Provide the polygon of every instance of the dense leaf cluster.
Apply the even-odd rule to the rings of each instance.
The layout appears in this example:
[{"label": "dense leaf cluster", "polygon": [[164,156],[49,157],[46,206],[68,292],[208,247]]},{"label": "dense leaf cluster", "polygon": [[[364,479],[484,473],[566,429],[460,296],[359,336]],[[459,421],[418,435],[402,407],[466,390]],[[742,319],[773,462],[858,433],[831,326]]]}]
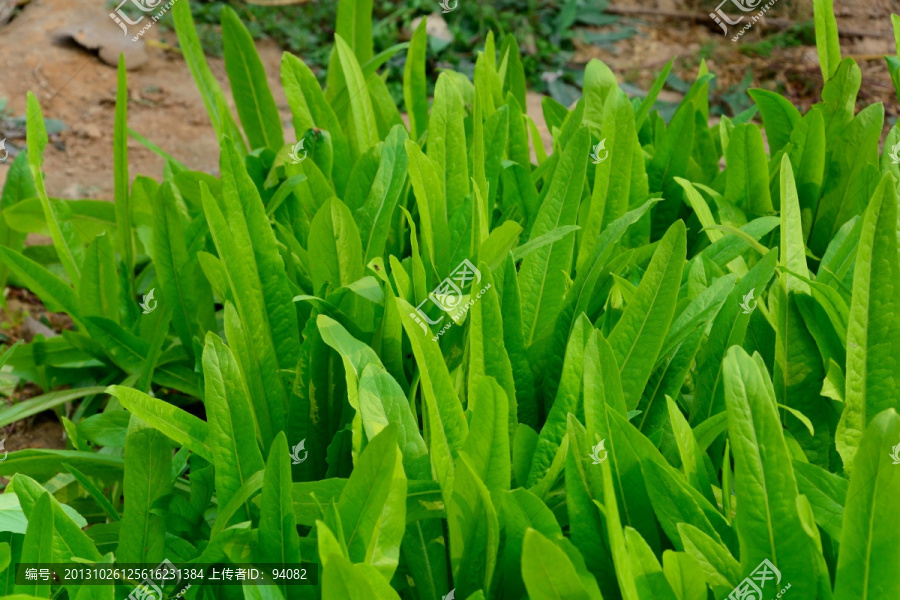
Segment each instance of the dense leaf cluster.
[{"label": "dense leaf cluster", "polygon": [[[854,112],[861,71],[850,57],[841,61],[833,15],[817,2],[817,29],[825,85],[821,102],[804,115],[776,93],[752,90],[767,135],[745,115],[709,125],[709,74],[704,66],[668,124],[652,109],[667,70],[643,101],[629,101],[610,70],[598,60],[586,66],[583,97],[570,109],[546,98],[542,107],[553,145],[546,148],[525,107],[525,77],[514,37],[487,40],[471,79],[450,70],[439,75],[431,104],[426,95],[424,22],[406,49],[404,121],[377,70],[399,47],[375,55],[367,11],[340,12],[324,91],[303,61],[285,53],[281,74],[298,141],[288,144],[252,38],[231,10],[222,11],[225,62],[239,122],[202,54],[186,2],[172,7],[180,41],[221,144],[220,177],[190,170],[144,139],[167,160],[164,179],[128,178],[126,70],[120,65],[115,138],[115,203],[48,198],[43,179],[44,122],[36,98],[28,99],[28,151],[12,164],[2,198],[0,278],[28,288],[74,323],[63,335],[7,349],[0,358],[7,374],[53,391],[0,410],[0,425],[79,399],[78,408],[62,417],[71,449],[12,451],[0,465],[0,475],[11,478],[0,498],[0,592],[28,597],[123,598],[133,586],[15,585],[13,566],[33,562],[317,563],[318,586],[191,586],[186,598],[429,599],[460,599],[697,600],[732,598],[764,560],[779,573],[764,586],[764,597],[847,600],[900,598],[900,414],[900,267],[898,201],[900,130],[893,128],[879,157],[884,111],[879,104]],[[53,246],[23,246],[26,232],[49,234]]]}]

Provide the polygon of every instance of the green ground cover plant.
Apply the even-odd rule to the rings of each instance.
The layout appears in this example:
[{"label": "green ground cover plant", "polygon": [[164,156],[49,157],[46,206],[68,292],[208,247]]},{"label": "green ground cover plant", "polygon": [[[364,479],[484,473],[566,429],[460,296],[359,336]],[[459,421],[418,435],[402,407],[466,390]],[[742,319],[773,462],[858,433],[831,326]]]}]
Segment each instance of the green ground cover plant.
[{"label": "green ground cover plant", "polygon": [[[668,67],[644,100],[630,100],[600,60],[586,65],[583,97],[570,109],[547,97],[542,106],[553,144],[545,147],[525,106],[525,76],[515,37],[487,38],[470,77],[447,69],[438,76],[429,102],[425,70],[428,45],[424,21],[409,44],[374,54],[370,3],[339,12],[324,91],[307,64],[286,52],[281,73],[297,141],[287,140],[251,36],[232,10],[221,11],[225,61],[237,118],[205,60],[186,1],[171,8],[179,40],[221,145],[220,176],[190,170],[128,126],[126,74],[120,64],[115,126],[115,203],[49,198],[41,173],[46,130],[38,100],[28,96],[28,149],[14,160],[0,202],[0,282],[27,288],[73,323],[62,335],[5,348],[0,355],[3,379],[30,382],[44,393],[0,410],[2,426],[59,406],[69,448],[10,452],[0,464],[0,592],[11,598],[124,599],[139,582],[124,576],[115,587],[14,580],[17,564],[313,564],[317,585],[190,585],[184,598],[694,600],[745,598],[748,584],[764,583],[764,597],[833,600],[900,598],[900,266],[898,204],[900,129],[893,127],[879,153],[885,110],[878,104],[855,110],[862,74],[852,58],[842,59],[830,2],[816,2],[816,34],[823,77],[822,101],[804,114],[774,92],[749,90],[765,131],[752,122],[755,110],[709,125],[709,73],[704,65],[668,123],[653,107]],[[127,176],[129,134],[166,158],[164,180]],[[378,68],[402,51],[404,120]],[[29,231],[49,235],[53,245],[24,247]]]},{"label": "green ground cover plant", "polygon": [[[595,0],[566,0],[562,2],[538,2],[534,0],[499,0],[491,2],[462,2],[447,0],[452,11],[441,13],[441,3],[433,0],[404,0],[400,2],[372,2],[362,9],[374,14],[372,36],[376,47],[388,47],[407,40],[417,18],[430,13],[440,15],[447,29],[440,35],[428,39],[429,50],[426,65],[428,92],[432,96],[438,68],[447,66],[468,75],[471,80],[477,53],[472,50],[484,43],[486,33],[492,30],[504,35],[510,34],[520,41],[523,70],[530,89],[546,93],[567,105],[578,97],[582,67],[571,63],[576,39],[604,45],[636,34],[634,28],[622,25],[618,16],[605,13],[606,4]],[[223,53],[221,14],[226,7],[235,10],[254,39],[271,39],[290,52],[301,56],[323,84],[332,46],[337,13],[341,2],[297,1],[274,5],[258,5],[235,1],[207,1],[191,2],[192,13],[200,42],[206,54],[221,57]],[[381,66],[380,72],[396,102],[402,102],[403,55],[398,55]],[[162,27],[174,31],[176,25],[168,12],[161,20]],[[549,83],[540,77],[547,73],[555,74]],[[603,32],[589,31],[594,27],[603,27]],[[136,14],[140,14],[139,9],[129,6]],[[120,3],[112,1],[110,8]]]}]

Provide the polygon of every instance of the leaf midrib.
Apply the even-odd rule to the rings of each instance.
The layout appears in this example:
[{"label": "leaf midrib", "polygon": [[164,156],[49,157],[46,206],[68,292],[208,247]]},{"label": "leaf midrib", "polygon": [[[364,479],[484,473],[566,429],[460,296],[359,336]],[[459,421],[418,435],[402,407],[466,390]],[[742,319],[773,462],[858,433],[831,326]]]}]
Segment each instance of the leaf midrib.
[{"label": "leaf midrib", "polygon": [[[526,346],[530,346],[533,342],[538,320],[540,316],[547,276],[554,248],[557,242],[549,243],[543,268],[540,272],[540,276],[541,285],[534,305],[535,307],[532,322],[529,328],[529,334]],[[567,185],[561,195],[559,210],[552,227],[548,228],[548,232],[558,227],[565,208],[567,197],[571,189],[571,185]],[[574,160],[573,158],[571,171],[574,175]],[[584,182],[580,180],[582,191]],[[571,184],[572,178],[570,174],[569,180]]]},{"label": "leaf midrib", "polygon": [[764,498],[764,504],[766,511],[766,523],[769,543],[772,553],[773,562],[777,564],[777,554],[775,544],[774,533],[772,525],[772,513],[770,503],[770,499],[767,488],[766,473],[761,454],[758,450],[760,446],[756,428],[754,425],[755,420],[750,404],[749,396],[744,378],[737,378],[740,383],[742,392],[742,397],[746,399],[746,404],[750,418],[749,422],[751,426],[748,428],[757,451],[751,453],[757,460],[761,475],[759,484],[762,489]]},{"label": "leaf midrib", "polygon": [[232,33],[236,41],[235,48],[235,53],[240,61],[237,67],[244,72],[249,92],[242,90],[244,97],[248,96],[252,99],[254,107],[253,115],[256,119],[261,134],[267,146],[272,148],[273,144],[269,137],[263,117],[264,112],[258,95],[253,77],[253,72],[251,71],[247,56],[240,44],[247,42],[239,23],[232,23]]}]

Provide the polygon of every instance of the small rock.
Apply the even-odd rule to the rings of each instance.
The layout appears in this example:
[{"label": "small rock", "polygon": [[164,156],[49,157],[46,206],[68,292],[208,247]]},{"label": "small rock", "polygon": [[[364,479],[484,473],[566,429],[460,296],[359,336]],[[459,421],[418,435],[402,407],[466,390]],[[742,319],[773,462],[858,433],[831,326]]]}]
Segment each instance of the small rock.
[{"label": "small rock", "polygon": [[[438,42],[443,46],[449,45],[453,40],[453,36],[447,23],[438,11],[427,16],[426,31],[428,37]],[[424,17],[418,17],[410,23],[410,29],[414,32],[418,27],[421,21]]]},{"label": "small rock", "polygon": [[78,124],[73,126],[74,133],[80,137],[91,139],[99,139],[103,136],[98,125],[91,123],[86,124]]},{"label": "small rock", "polygon": [[110,19],[97,17],[86,21],[80,24],[61,29],[56,32],[58,37],[64,39],[70,39],[85,49],[98,51],[98,55],[103,62],[111,66],[117,67],[120,53],[124,55],[127,70],[139,69],[148,59],[144,40],[132,41],[130,37],[123,37],[120,30]]},{"label": "small rock", "polygon": [[23,336],[27,341],[31,341],[38,334],[42,335],[46,338],[57,337],[59,334],[36,319],[30,316],[26,316],[22,326]]}]

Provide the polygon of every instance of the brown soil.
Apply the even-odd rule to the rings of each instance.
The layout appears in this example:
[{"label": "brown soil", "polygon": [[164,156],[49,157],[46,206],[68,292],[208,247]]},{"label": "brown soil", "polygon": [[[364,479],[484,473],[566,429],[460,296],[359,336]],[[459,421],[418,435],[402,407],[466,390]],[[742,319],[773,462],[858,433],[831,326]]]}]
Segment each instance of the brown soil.
[{"label": "brown soil", "polygon": [[[71,327],[72,323],[70,318],[64,314],[49,312],[32,292],[22,289],[8,288],[6,293],[7,311],[0,309],[0,341],[5,347],[19,340],[30,342],[37,334],[48,338],[58,335],[63,330]],[[24,420],[0,428],[0,440],[6,439],[4,449],[9,452],[27,448],[65,448],[63,427],[52,412],[45,412]],[[9,397],[0,397],[0,407],[27,399],[42,394],[41,390],[33,384],[28,384],[13,390],[4,389],[4,393],[10,393]],[[1,450],[0,458],[4,458]]]},{"label": "brown soil", "polygon": [[[0,433],[0,439],[6,438],[5,451],[12,452],[25,449],[66,449],[64,434],[64,428],[52,413],[45,412],[28,419],[17,422],[5,428],[5,433]],[[4,456],[0,452],[0,457]]]},{"label": "brown soil", "polygon": [[[719,92],[740,83],[749,72],[752,76],[750,87],[760,87],[781,93],[804,110],[820,99],[822,79],[815,45],[773,49],[770,56],[754,56],[753,49],[762,40],[813,18],[812,2],[790,3],[786,0],[778,0],[755,25],[736,42],[725,36],[709,15],[722,0],[621,0],[613,4],[612,13],[619,8],[623,23],[636,27],[638,35],[616,43],[614,48],[580,45],[576,54],[576,61],[585,62],[591,58],[600,58],[621,78],[647,89],[668,60],[678,56],[672,71],[685,80],[693,81],[701,58],[706,59],[710,72],[716,74],[716,85]],[[876,102],[884,102],[888,125],[892,125],[900,113],[897,100],[883,56],[897,54],[889,15],[900,11],[895,0],[835,0],[834,7],[841,38],[842,58],[853,57],[862,69],[862,83],[857,104],[858,109]],[[722,9],[734,17],[741,13],[728,2]],[[663,93],[661,99],[677,99],[679,94]],[[741,26],[729,27],[730,35]]]},{"label": "brown soil", "polygon": [[[56,32],[87,22],[98,28],[118,29],[108,16],[103,3],[95,0],[32,0],[12,22],[0,30],[0,98],[7,98],[13,114],[25,115],[27,90],[36,93],[45,117],[60,120],[69,128],[59,136],[59,145],[50,144],[46,149],[44,167],[48,193],[52,196],[67,198],[111,198],[113,194],[113,133],[116,83],[116,70],[101,61],[95,54],[72,43],[58,41]],[[214,172],[218,164],[218,145],[199,93],[189,70],[179,53],[147,45],[148,61],[138,69],[128,72],[129,100],[128,124],[192,169]],[[162,179],[163,160],[135,141],[129,140],[129,167],[131,179],[138,173]],[[273,43],[261,42],[258,47],[283,117],[290,124],[290,115],[278,78],[281,51]],[[175,44],[175,35],[155,26],[143,38]],[[209,58],[211,70],[224,88],[228,89],[223,60]],[[0,165],[0,183],[4,180],[8,165]],[[21,148],[25,140],[9,140]]]}]

